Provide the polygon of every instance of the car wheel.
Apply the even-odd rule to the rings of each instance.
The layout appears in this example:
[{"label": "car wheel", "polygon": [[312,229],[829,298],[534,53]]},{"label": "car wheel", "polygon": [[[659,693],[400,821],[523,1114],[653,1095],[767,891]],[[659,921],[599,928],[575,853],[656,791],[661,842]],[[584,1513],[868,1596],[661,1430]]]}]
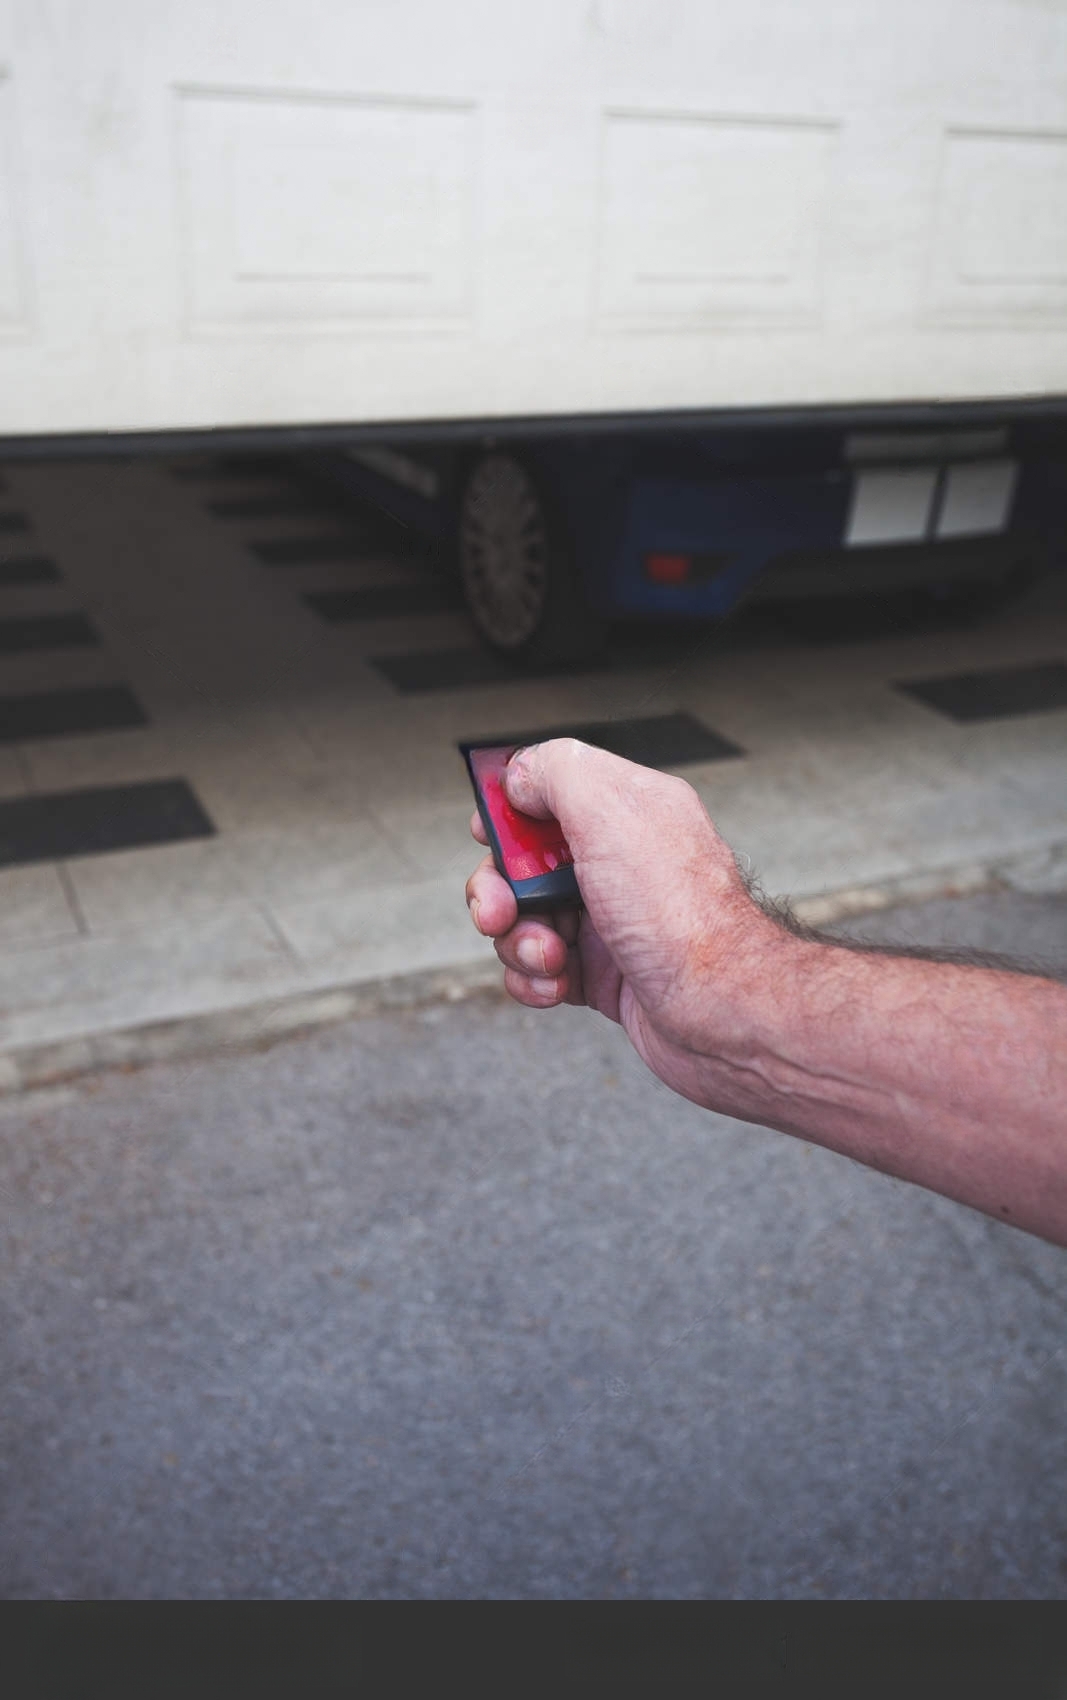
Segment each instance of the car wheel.
[{"label": "car wheel", "polygon": [[580,658],[596,646],[596,630],[566,546],[563,528],[552,518],[540,486],[526,465],[514,455],[494,451],[483,456],[472,468],[462,493],[458,531],[460,575],[466,604],[480,637],[494,650],[519,662],[561,662]]}]

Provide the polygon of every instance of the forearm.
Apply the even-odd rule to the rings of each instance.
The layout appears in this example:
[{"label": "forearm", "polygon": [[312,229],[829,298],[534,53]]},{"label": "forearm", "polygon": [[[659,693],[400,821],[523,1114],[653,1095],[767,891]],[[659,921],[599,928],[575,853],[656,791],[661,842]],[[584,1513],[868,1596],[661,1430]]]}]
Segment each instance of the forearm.
[{"label": "forearm", "polygon": [[739,1113],[935,1190],[1053,1240],[1067,1244],[1067,988],[1044,979],[1006,972],[870,954],[785,936],[749,990],[744,1027],[715,1070]]}]

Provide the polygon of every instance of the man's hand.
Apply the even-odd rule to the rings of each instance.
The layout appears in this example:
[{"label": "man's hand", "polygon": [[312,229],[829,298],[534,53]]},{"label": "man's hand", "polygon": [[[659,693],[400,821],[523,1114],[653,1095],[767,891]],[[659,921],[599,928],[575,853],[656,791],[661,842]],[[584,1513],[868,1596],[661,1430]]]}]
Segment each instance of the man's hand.
[{"label": "man's hand", "polygon": [[[1067,1245],[1067,989],[1045,978],[998,969],[867,952],[793,932],[753,898],[729,850],[690,786],[566,738],[523,750],[512,759],[503,779],[511,803],[525,814],[559,819],[573,854],[585,910],[518,919],[514,896],[487,856],[468,881],[467,898],[475,925],[495,942],[510,995],[529,1007],[584,1003],[621,1024],[641,1057],[672,1089],[713,1110],[802,1136]],[[486,839],[476,815],[471,830],[482,844]]]},{"label": "man's hand", "polygon": [[[639,1054],[667,1085],[700,1103],[722,1098],[722,1084],[708,1079],[713,1053],[728,1048],[744,1029],[743,1007],[773,979],[775,959],[789,954],[790,937],[752,899],[731,853],[690,785],[572,739],[561,739],[520,751],[505,770],[504,784],[511,804],[526,815],[558,818],[573,853],[585,911],[519,919],[511,890],[487,856],[467,882],[467,899],[476,928],[494,939],[510,996],[532,1008],[546,1008],[561,1002],[588,1005],[623,1026]],[[476,813],[471,832],[484,845],[486,834]]]}]

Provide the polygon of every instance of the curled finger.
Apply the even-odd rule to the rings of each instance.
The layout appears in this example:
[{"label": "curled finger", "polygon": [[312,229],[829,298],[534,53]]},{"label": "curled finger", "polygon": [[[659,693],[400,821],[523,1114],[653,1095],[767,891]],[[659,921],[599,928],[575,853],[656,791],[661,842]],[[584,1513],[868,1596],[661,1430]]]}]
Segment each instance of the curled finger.
[{"label": "curled finger", "polygon": [[504,977],[505,989],[514,1000],[526,1007],[537,1009],[551,1008],[567,1000],[569,987],[568,976],[564,974],[557,976],[531,976],[507,966]]},{"label": "curled finger", "polygon": [[466,900],[475,928],[485,936],[494,937],[507,933],[516,923],[518,914],[515,896],[507,882],[497,871],[491,855],[484,857],[466,882]]},{"label": "curled finger", "polygon": [[547,922],[536,917],[522,918],[506,933],[495,939],[496,954],[504,965],[526,975],[544,978],[562,974],[566,967],[569,949],[564,938]]}]

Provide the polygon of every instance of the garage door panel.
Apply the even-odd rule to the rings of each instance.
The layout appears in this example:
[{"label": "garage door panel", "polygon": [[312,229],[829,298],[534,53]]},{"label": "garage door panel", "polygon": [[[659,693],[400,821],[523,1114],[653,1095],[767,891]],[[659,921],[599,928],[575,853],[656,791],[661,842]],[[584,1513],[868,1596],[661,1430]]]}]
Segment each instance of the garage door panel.
[{"label": "garage door panel", "polygon": [[821,303],[820,261],[837,125],[789,118],[622,111],[603,115],[599,293],[604,318],[684,324],[718,319],[813,321]]},{"label": "garage door panel", "polygon": [[1067,319],[1067,132],[974,130],[949,130],[944,137],[936,220],[932,246],[931,307],[942,319],[966,322],[979,318],[1024,324],[1035,319]]},{"label": "garage door panel", "polygon": [[476,110],[470,103],[273,91],[191,89],[178,92],[180,147],[178,166],[185,217],[189,329],[252,326],[317,327],[362,320],[457,318],[469,310],[471,267],[471,207],[476,161]]}]

